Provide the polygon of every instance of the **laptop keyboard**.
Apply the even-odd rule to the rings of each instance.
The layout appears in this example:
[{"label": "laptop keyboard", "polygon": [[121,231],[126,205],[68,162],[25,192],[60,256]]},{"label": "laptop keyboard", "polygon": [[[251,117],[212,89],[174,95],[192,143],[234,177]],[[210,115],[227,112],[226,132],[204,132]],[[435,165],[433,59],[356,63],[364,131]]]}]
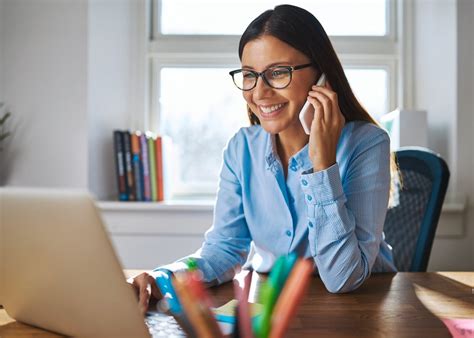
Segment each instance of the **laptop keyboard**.
[{"label": "laptop keyboard", "polygon": [[145,322],[147,326],[152,337],[186,337],[184,332],[173,317],[162,313],[154,312],[148,312],[145,318]]}]

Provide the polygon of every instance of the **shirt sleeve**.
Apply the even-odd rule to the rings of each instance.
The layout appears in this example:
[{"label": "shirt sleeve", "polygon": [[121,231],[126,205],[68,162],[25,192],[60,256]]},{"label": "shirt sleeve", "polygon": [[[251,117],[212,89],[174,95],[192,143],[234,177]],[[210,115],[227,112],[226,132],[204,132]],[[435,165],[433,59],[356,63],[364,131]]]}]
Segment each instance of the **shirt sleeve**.
[{"label": "shirt sleeve", "polygon": [[343,186],[340,175],[339,168],[337,163],[325,170],[317,172],[304,172],[301,177],[301,185],[304,193],[308,211],[309,240],[311,253],[318,268],[320,276],[329,292],[347,292],[358,288],[370,274],[372,267],[379,252],[380,244],[383,239],[383,226],[388,204],[390,185],[390,142],[386,133],[382,132],[360,144],[354,153],[348,166]]},{"label": "shirt sleeve", "polygon": [[238,135],[236,135],[229,143],[224,151],[223,160],[218,187],[216,204],[214,209],[213,224],[205,234],[205,239],[201,248],[193,254],[182,258],[175,262],[158,268],[176,272],[186,269],[185,261],[191,257],[195,259],[199,268],[203,273],[203,280],[209,285],[219,284],[230,280],[235,274],[235,268],[244,264],[248,256],[251,239],[244,214],[242,198],[242,190],[238,175],[237,157]]}]

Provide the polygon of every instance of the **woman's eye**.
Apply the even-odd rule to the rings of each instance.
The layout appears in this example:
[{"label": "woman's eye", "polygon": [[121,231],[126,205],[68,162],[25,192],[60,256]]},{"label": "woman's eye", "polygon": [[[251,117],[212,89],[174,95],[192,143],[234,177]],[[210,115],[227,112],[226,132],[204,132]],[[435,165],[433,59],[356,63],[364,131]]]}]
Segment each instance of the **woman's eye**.
[{"label": "woman's eye", "polygon": [[255,74],[251,72],[244,72],[243,75],[243,77],[249,79],[251,78],[255,78]]},{"label": "woman's eye", "polygon": [[283,77],[287,75],[288,75],[288,70],[284,69],[276,69],[278,70],[273,70],[271,74],[272,77],[275,78]]}]

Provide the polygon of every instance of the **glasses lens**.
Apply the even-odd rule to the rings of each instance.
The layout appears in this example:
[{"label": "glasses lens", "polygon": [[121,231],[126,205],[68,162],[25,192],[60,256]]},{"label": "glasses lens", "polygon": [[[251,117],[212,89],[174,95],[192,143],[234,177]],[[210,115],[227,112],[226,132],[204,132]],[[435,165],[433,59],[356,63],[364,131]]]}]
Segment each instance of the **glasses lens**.
[{"label": "glasses lens", "polygon": [[291,80],[291,69],[289,69],[285,67],[273,67],[275,68],[270,68],[266,70],[264,74],[265,78],[270,86],[277,89],[286,88],[284,87],[288,86]]},{"label": "glasses lens", "polygon": [[251,71],[242,69],[242,70],[233,74],[233,80],[235,84],[239,89],[244,90],[248,90],[253,88],[254,87],[257,80],[257,77],[255,73]]}]

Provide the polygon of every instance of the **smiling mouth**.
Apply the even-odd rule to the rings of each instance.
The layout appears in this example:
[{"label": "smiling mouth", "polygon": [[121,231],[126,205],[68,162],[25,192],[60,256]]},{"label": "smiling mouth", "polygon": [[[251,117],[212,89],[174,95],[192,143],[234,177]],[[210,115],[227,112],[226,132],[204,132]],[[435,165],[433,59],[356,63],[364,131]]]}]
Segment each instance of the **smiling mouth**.
[{"label": "smiling mouth", "polygon": [[279,103],[281,104],[277,104],[268,106],[258,106],[261,113],[262,117],[272,117],[279,113],[286,104],[287,103]]}]

